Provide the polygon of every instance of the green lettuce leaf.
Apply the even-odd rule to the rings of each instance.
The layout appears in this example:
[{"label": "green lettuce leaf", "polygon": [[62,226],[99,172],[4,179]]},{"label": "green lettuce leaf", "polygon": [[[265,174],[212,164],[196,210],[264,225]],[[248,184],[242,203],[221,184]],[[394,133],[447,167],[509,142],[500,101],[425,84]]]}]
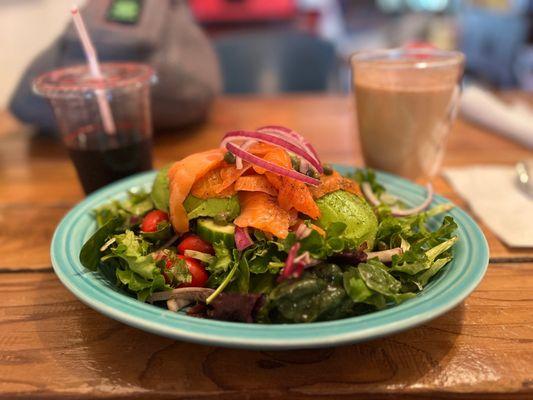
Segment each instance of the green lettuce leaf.
[{"label": "green lettuce leaf", "polygon": [[150,244],[141,237],[136,235],[130,230],[126,230],[126,233],[114,235],[115,242],[113,246],[109,248],[109,253],[101,258],[101,262],[105,264],[107,262],[114,259],[120,261],[120,265],[116,270],[117,279],[131,292],[135,293],[140,301],[145,301],[148,296],[155,291],[170,289],[166,284],[160,268],[157,264],[157,262],[150,253]]}]

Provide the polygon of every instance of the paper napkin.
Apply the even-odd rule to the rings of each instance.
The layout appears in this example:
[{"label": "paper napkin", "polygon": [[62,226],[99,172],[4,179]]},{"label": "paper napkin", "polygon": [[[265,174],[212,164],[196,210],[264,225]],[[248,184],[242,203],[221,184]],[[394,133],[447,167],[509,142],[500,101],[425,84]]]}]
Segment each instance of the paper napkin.
[{"label": "paper napkin", "polygon": [[454,168],[448,168],[444,170],[443,174],[458,194],[465,199],[474,213],[505,243],[511,247],[533,247],[533,200],[519,189],[516,183],[516,174],[513,166],[481,165],[477,166]]}]

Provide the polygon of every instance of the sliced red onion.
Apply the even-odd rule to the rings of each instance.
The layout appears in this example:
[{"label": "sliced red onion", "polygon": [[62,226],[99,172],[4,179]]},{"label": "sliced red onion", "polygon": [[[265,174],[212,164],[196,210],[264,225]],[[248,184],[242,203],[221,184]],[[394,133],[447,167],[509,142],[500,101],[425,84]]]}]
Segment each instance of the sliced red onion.
[{"label": "sliced red onion", "polygon": [[276,133],[283,135],[287,135],[299,141],[299,143],[313,155],[317,162],[320,162],[318,154],[312,144],[305,139],[302,135],[295,131],[289,128],[283,126],[271,125],[267,125],[269,126],[264,126],[257,129],[259,131],[264,131]]},{"label": "sliced red onion", "polygon": [[109,239],[100,249],[100,252],[103,252],[109,248],[109,246],[115,242],[116,242],[116,238],[112,237],[114,238]]},{"label": "sliced red onion", "polygon": [[215,258],[216,257],[210,254],[197,251],[188,249],[184,251],[184,256],[188,257],[193,258],[202,262],[209,264],[213,262]]},{"label": "sliced red onion", "polygon": [[271,133],[280,137],[288,139],[295,140],[299,147],[308,152],[314,158],[318,161],[320,160],[316,151],[309,142],[304,139],[301,135],[291,129],[279,126],[266,126],[258,128],[259,132]]},{"label": "sliced red onion", "polygon": [[285,262],[285,266],[281,272],[280,276],[279,276],[278,280],[283,280],[292,277],[295,270],[295,260],[297,256],[298,251],[302,245],[297,241],[289,250],[287,258]]},{"label": "sliced red onion", "polygon": [[[400,217],[412,215],[423,211],[430,205],[433,200],[434,190],[432,185],[433,184],[429,183],[426,185],[427,193],[425,200],[419,205],[415,207],[408,209],[403,209],[396,207],[391,208],[391,215]],[[367,182],[362,182],[361,187],[362,191],[366,198],[371,204],[378,207],[381,203],[372,190],[371,185]]]},{"label": "sliced red onion", "polygon": [[[321,174],[323,170],[321,163],[307,150],[282,137],[276,136],[265,132],[249,131],[240,130],[236,131],[227,132],[219,146],[224,147],[229,142],[236,139],[244,139],[251,138],[257,141],[271,144],[282,148],[293,153],[307,161]],[[242,150],[247,150],[250,142],[250,139],[241,146]]]},{"label": "sliced red onion", "polygon": [[312,258],[309,252],[307,251],[306,251],[299,256],[295,258],[294,262],[298,264],[301,264],[306,268],[316,265],[321,262],[320,261],[320,260]]},{"label": "sliced red onion", "polygon": [[300,161],[300,165],[299,172],[304,173],[302,174],[307,174],[307,171],[308,173],[310,167],[310,163],[305,160],[306,159],[301,159]]},{"label": "sliced red onion", "polygon": [[311,234],[312,230],[312,229],[307,226],[303,223],[301,223],[298,227],[295,232],[295,236],[300,240],[305,238]]},{"label": "sliced red onion", "polygon": [[311,258],[310,253],[306,251],[295,259],[294,261],[295,269],[292,275],[293,277],[297,278],[301,276],[305,268],[307,268],[318,264],[321,261]]},{"label": "sliced red onion", "polygon": [[372,190],[371,185],[367,182],[363,182],[360,186],[365,197],[372,205],[377,207],[381,204],[380,200],[377,197]]},{"label": "sliced red onion", "polygon": [[253,241],[250,236],[249,231],[247,227],[243,228],[236,226],[235,229],[235,241],[237,250],[241,252],[247,248],[253,245]]},{"label": "sliced red onion", "polygon": [[300,248],[300,243],[296,243],[296,244],[292,246],[289,252],[285,265],[286,265],[281,274],[278,280],[282,280],[290,278],[296,278],[300,277],[306,267],[307,268],[319,264],[321,260],[313,259],[308,251],[303,252],[301,255],[297,256],[297,253]]},{"label": "sliced red onion", "polygon": [[[244,150],[248,150],[249,146],[250,147],[258,141],[255,140],[248,140],[242,144],[241,147]],[[236,169],[239,170],[243,169],[243,165],[242,158],[238,157],[237,156],[235,161],[236,167]]]},{"label": "sliced red onion", "polygon": [[392,215],[397,216],[407,216],[419,213],[426,209],[430,205],[433,200],[434,190],[432,184],[428,183],[426,186],[427,192],[426,199],[419,205],[413,208],[408,209],[392,208],[391,211]]},{"label": "sliced red onion", "polygon": [[403,254],[403,249],[400,247],[396,247],[398,248],[394,248],[386,250],[374,252],[367,252],[366,254],[368,259],[376,258],[377,257],[379,261],[384,262],[391,262],[394,255],[399,255]]},{"label": "sliced red onion", "polygon": [[181,302],[188,301],[187,304],[189,304],[193,301],[204,301],[208,296],[214,292],[213,289],[198,287],[186,287],[182,288],[178,288],[171,290],[167,291],[155,292],[146,300],[151,303],[157,301],[164,301],[168,300],[172,298],[177,300]]},{"label": "sliced red onion", "polygon": [[276,174],[285,176],[314,186],[318,186],[320,184],[320,180],[310,177],[294,170],[285,168],[262,159],[252,154],[247,151],[243,150],[238,146],[230,142],[226,143],[226,149],[232,153],[237,157],[241,157],[242,159],[267,170]]}]

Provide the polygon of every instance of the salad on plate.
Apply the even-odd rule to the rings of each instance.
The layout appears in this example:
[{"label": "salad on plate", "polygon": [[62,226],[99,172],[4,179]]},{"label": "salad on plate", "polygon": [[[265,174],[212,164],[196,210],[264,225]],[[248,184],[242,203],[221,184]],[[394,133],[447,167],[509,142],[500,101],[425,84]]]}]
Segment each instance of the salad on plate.
[{"label": "salad on plate", "polygon": [[193,154],[163,168],[157,173],[150,191],[132,187],[124,200],[112,200],[94,210],[94,217],[98,228],[83,246],[79,259],[87,270],[99,272],[103,278],[138,300],[196,317],[250,323],[302,323],[340,319],[369,313],[399,304],[417,295],[452,260],[456,226],[452,217],[444,215],[453,205],[441,204],[431,207],[433,188],[428,184],[426,200],[412,209],[379,184],[373,171],[361,169],[342,175],[330,166],[322,164],[314,147],[297,132],[282,126],[265,126],[251,131],[240,130],[226,133],[219,148]]}]

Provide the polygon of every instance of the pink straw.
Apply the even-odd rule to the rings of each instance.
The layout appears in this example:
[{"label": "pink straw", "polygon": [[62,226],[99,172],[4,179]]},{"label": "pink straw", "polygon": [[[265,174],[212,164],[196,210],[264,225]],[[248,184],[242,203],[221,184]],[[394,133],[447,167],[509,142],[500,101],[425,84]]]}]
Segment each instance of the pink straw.
[{"label": "pink straw", "polygon": [[[71,10],[73,20],[82,44],[89,66],[90,71],[92,76],[97,79],[103,79],[98,60],[98,57],[89,35],[87,31],[83,20],[77,6],[73,6]],[[114,135],[116,130],[110,106],[106,98],[104,90],[99,89],[95,91],[96,93],[98,106],[102,118],[104,129],[107,134]]]}]

